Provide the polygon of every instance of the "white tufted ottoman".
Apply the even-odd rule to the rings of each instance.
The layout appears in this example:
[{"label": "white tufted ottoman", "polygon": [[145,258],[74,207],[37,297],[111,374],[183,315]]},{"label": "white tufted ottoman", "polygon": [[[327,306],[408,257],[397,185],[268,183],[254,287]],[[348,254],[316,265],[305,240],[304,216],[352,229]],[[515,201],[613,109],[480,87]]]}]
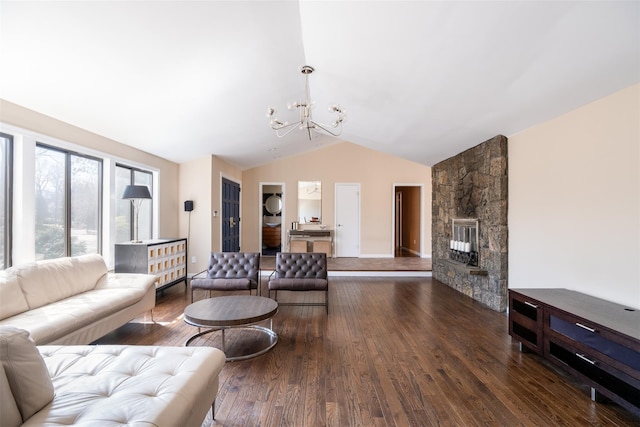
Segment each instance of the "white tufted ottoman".
[{"label": "white tufted ottoman", "polygon": [[38,346],[53,382],[54,394],[53,401],[26,421],[23,426],[61,425],[108,426],[200,426],[206,418],[211,419],[213,414],[208,415],[209,409],[213,407],[218,389],[218,375],[225,363],[225,354],[215,348],[199,347],[119,346]]}]

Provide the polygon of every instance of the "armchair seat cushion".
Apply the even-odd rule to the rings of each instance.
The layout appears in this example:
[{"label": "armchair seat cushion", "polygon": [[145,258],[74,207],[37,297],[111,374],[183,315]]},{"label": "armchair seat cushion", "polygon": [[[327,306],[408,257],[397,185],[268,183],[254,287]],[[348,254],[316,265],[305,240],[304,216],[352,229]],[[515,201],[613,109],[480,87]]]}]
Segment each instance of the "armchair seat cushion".
[{"label": "armchair seat cushion", "polygon": [[210,290],[244,290],[255,289],[256,287],[251,280],[247,278],[213,279],[204,278],[202,279],[192,279],[191,284],[192,288]]},{"label": "armchair seat cushion", "polygon": [[308,278],[277,278],[269,280],[269,290],[276,290],[305,291],[316,290],[326,290],[328,286],[328,280],[324,279]]}]

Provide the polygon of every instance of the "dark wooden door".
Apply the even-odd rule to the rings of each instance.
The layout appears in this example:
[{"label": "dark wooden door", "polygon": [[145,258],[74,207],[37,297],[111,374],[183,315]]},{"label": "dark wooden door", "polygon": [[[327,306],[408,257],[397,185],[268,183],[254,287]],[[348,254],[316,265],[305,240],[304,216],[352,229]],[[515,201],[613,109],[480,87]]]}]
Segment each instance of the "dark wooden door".
[{"label": "dark wooden door", "polygon": [[240,205],[240,185],[223,177],[222,180],[222,252],[236,252],[240,251],[240,219],[239,215]]}]

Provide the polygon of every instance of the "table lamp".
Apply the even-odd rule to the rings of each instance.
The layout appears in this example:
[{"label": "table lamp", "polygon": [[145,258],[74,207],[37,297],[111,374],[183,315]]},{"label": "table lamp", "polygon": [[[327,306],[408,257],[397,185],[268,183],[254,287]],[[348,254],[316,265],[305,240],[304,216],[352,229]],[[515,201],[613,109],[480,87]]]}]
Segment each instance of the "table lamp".
[{"label": "table lamp", "polygon": [[138,238],[139,211],[141,206],[142,201],[145,199],[151,199],[151,195],[147,186],[141,185],[127,185],[125,188],[122,199],[128,199],[131,201],[134,211],[134,240],[132,240],[132,243],[138,243],[142,242]]}]

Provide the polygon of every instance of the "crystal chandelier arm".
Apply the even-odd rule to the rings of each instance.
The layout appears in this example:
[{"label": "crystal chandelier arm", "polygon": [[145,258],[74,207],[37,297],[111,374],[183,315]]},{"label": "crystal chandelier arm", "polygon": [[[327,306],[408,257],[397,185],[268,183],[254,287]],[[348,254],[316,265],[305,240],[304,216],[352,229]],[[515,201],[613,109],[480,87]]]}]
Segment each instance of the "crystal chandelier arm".
[{"label": "crystal chandelier arm", "polygon": [[271,128],[276,131],[276,135],[280,138],[284,137],[290,133],[295,130],[300,126],[300,122],[295,122],[297,123],[293,123],[289,124],[276,128],[272,125]]},{"label": "crystal chandelier arm", "polygon": [[[318,128],[327,133],[333,136],[339,136],[341,133],[341,122],[335,126],[333,127],[339,127],[339,129],[335,132],[329,129],[328,129],[327,125],[323,125],[311,120],[310,122],[313,126],[313,128]],[[312,127],[309,127],[310,132],[311,131]],[[308,138],[311,139],[311,136]]]},{"label": "crystal chandelier arm", "polygon": [[300,123],[300,122],[290,124],[286,122],[282,122],[275,117],[276,111],[273,107],[269,107],[267,111],[267,117],[270,118],[270,127],[276,131],[276,135],[281,138],[287,135],[293,131]]}]

